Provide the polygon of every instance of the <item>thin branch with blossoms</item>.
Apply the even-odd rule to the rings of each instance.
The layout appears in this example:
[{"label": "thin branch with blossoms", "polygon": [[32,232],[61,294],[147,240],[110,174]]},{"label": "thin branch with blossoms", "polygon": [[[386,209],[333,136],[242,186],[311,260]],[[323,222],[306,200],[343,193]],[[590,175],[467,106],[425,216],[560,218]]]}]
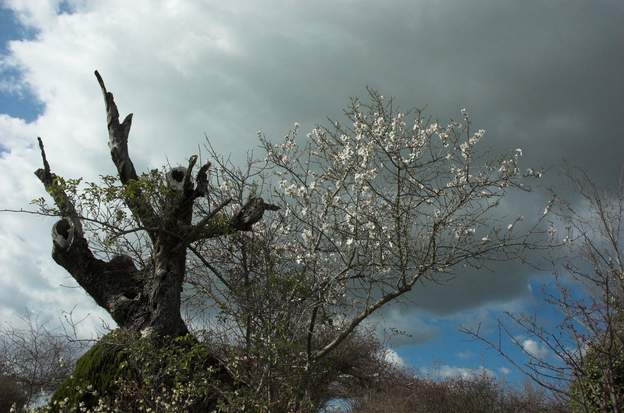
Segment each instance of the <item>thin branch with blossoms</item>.
[{"label": "thin branch with blossoms", "polygon": [[371,103],[365,105],[354,99],[346,114],[350,125],[333,122],[331,127],[316,127],[308,136],[308,141],[301,146],[298,142],[298,125],[278,144],[273,144],[261,135],[269,166],[273,168],[280,187],[273,194],[282,208],[285,222],[281,238],[291,255],[281,257],[294,263],[292,270],[312,286],[314,300],[307,330],[312,333],[319,308],[347,315],[331,341],[313,350],[307,345],[310,358],[321,358],[341,343],[365,319],[380,308],[410,291],[422,279],[434,280],[460,264],[478,266],[482,260],[507,260],[520,257],[526,250],[537,246],[530,237],[543,233],[538,224],[528,233],[516,235],[512,224],[497,226],[491,215],[510,188],[527,189],[520,181],[519,161],[523,153],[519,148],[501,159],[482,162],[475,148],[486,133],[482,129],[472,133],[470,117],[463,111],[461,121],[451,121],[445,126],[426,120],[420,111],[415,112],[411,122],[408,114],[394,111],[393,102],[370,90]]}]

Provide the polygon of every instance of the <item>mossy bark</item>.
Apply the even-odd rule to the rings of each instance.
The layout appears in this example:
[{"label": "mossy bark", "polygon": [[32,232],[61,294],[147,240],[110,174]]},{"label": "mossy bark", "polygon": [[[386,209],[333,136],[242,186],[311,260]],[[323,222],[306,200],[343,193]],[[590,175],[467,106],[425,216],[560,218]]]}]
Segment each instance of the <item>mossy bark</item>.
[{"label": "mossy bark", "polygon": [[198,342],[192,335],[179,337],[166,343],[154,338],[141,337],[135,332],[117,330],[102,339],[79,359],[73,375],[62,384],[54,394],[48,408],[49,412],[66,412],[79,411],[79,405],[90,410],[105,405],[107,409],[125,411],[137,411],[150,407],[157,411],[173,411],[208,412],[216,410],[223,393],[231,386],[232,381],[228,373],[206,344]]}]

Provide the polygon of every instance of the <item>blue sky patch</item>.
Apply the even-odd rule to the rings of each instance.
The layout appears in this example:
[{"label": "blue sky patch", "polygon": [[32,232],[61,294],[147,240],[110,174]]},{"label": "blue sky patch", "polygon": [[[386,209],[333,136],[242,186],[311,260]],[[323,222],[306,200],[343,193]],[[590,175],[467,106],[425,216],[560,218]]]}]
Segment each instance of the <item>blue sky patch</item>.
[{"label": "blue sky patch", "polygon": [[68,1],[61,1],[57,7],[57,13],[60,14],[72,14],[73,11]]},{"label": "blue sky patch", "polygon": [[[29,122],[34,120],[43,111],[44,105],[33,94],[27,87],[13,88],[13,85],[17,85],[23,82],[22,75],[19,70],[12,68],[5,68],[0,70],[0,113],[15,117],[21,118]],[[34,37],[35,32],[20,25],[13,11],[5,8],[0,7],[0,60],[8,55],[9,51],[8,45],[11,40],[30,39]]]}]

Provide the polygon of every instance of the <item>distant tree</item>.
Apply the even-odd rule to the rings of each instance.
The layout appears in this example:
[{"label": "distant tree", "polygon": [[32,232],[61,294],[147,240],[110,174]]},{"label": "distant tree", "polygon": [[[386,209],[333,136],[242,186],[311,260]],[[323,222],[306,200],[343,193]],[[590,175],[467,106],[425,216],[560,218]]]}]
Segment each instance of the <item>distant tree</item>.
[{"label": "distant tree", "polygon": [[523,388],[517,388],[500,382],[485,374],[472,377],[458,377],[435,380],[415,376],[412,372],[396,367],[389,367],[370,385],[357,392],[349,399],[350,413],[384,413],[388,412],[399,413],[479,413],[483,412],[500,413],[568,413],[568,406],[554,399],[545,392],[527,385]]},{"label": "distant tree", "polygon": [[[242,169],[210,150],[211,162],[204,163],[194,177],[192,171],[199,157],[193,155],[186,166],[137,174],[127,149],[131,114],[120,123],[115,102],[96,71],[105,98],[111,154],[119,176],[103,178],[99,184],[64,179],[52,173],[41,139],[39,143],[44,167],[35,172],[56,204],[49,207],[44,199],[35,200],[41,214],[62,216],[53,228],[53,257],[124,330],[165,346],[164,337],[183,337],[190,331],[181,314],[182,299],[212,305],[207,310],[216,328],[206,331],[211,343],[220,336],[226,364],[216,367],[222,380],[238,385],[220,395],[222,408],[235,405],[242,391],[251,397],[242,403],[264,400],[266,404],[248,407],[260,411],[296,411],[315,408],[329,396],[326,391],[345,370],[329,366],[339,362],[340,348],[353,338],[361,323],[381,308],[408,293],[420,282],[451,279],[455,271],[469,266],[480,268],[484,260],[513,260],[532,247],[532,231],[518,231],[516,223],[498,221],[492,213],[509,188],[528,189],[520,183],[519,149],[493,160],[483,160],[475,149],[485,132],[473,129],[468,115],[444,125],[429,120],[418,110],[410,114],[398,111],[392,102],[371,91],[368,105],[354,99],[346,113],[347,123],[315,128],[302,146],[298,140],[298,125],[278,145],[259,134],[266,156],[264,160],[250,159]],[[131,357],[122,352],[105,360]],[[272,402],[280,393],[282,397],[277,408]],[[275,213],[262,220],[265,210]],[[272,197],[269,204],[259,194]],[[189,295],[182,295],[185,284]]]},{"label": "distant tree", "polygon": [[[581,201],[572,203],[556,198],[547,208],[551,222],[548,232],[553,239],[564,246],[566,253],[556,261],[553,284],[556,292],[545,290],[546,302],[560,320],[556,326],[546,325],[534,315],[507,313],[510,323],[499,322],[499,337],[493,339],[485,336],[477,330],[465,330],[505,356],[530,378],[568,403],[574,412],[624,412],[624,243],[624,181],[620,181],[616,191],[600,189],[583,170],[571,170],[567,175]],[[509,338],[526,355],[526,362],[522,363],[512,358],[502,344]],[[525,346],[527,338],[546,351],[536,352]]]},{"label": "distant tree", "polygon": [[73,340],[72,331],[67,331],[62,334],[56,333],[47,328],[47,324],[34,315],[29,313],[22,318],[22,324],[19,328],[5,324],[0,326],[0,396],[0,400],[7,403],[12,397],[18,406],[32,407],[39,397],[51,394],[71,373],[74,362],[86,345],[86,342]]}]

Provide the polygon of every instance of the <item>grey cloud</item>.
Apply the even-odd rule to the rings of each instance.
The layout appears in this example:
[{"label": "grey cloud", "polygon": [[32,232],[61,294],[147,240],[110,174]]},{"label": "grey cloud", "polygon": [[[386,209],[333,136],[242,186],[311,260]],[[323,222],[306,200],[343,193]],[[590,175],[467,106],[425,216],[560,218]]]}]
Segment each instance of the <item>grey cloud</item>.
[{"label": "grey cloud", "polygon": [[415,287],[408,297],[409,302],[415,307],[439,316],[448,316],[467,309],[471,309],[489,305],[499,305],[521,297],[526,297],[528,292],[527,287],[529,280],[534,276],[524,265],[507,263],[495,266],[490,270],[477,271],[470,269],[457,269],[453,278],[441,283],[426,282]]},{"label": "grey cloud", "polygon": [[439,333],[439,329],[435,326],[424,321],[427,315],[407,303],[397,303],[396,305],[390,306],[381,310],[368,320],[366,326],[373,329],[378,337],[392,347],[396,347],[404,345],[410,345],[422,343],[436,337]]}]

